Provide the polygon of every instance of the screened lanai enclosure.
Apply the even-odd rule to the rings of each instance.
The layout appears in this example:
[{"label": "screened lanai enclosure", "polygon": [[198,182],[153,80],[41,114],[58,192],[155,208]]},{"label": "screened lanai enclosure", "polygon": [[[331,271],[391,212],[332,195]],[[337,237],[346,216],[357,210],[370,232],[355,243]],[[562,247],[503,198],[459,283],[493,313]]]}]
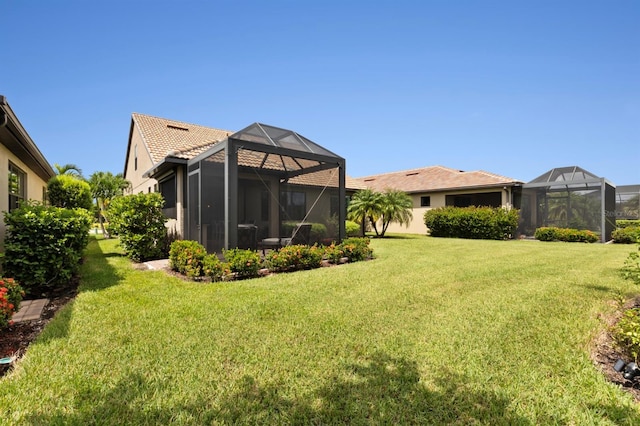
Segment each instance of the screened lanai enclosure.
[{"label": "screened lanai enclosure", "polygon": [[346,210],[345,183],[345,160],[317,144],[293,131],[255,123],[213,146],[187,163],[187,179],[186,238],[198,241],[206,247],[208,252],[219,252],[224,248],[248,248],[256,250],[262,239],[277,237],[291,237],[292,230],[300,223],[312,223],[308,244],[339,241],[345,236],[344,226]]},{"label": "screened lanai enclosure", "polygon": [[640,185],[621,185],[616,187],[616,219],[631,220],[636,220],[640,219]]},{"label": "screened lanai enclosure", "polygon": [[597,176],[577,166],[572,166],[553,169],[522,186],[522,195],[520,207],[520,221],[518,231],[520,235],[533,236],[536,228],[549,226],[593,231],[599,235],[602,242],[608,241],[611,237],[611,233],[615,228],[615,187],[605,179]]}]

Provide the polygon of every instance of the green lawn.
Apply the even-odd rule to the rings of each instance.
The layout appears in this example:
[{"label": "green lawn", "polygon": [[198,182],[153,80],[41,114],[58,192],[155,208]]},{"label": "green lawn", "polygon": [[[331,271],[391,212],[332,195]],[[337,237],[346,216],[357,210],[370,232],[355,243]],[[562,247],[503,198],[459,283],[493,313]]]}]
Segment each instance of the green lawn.
[{"label": "green lawn", "polygon": [[640,424],[640,410],[628,395],[606,381],[589,360],[590,339],[604,326],[598,316],[613,310],[616,297],[631,295],[639,289],[620,278],[619,271],[632,246],[522,241],[484,241],[440,239],[424,237],[399,237],[372,241],[377,260],[229,283],[206,284],[181,281],[162,272],[137,270],[120,254],[114,240],[92,240],[82,270],[83,282],[77,299],[58,314],[12,373],[0,380],[0,421],[9,424],[458,424]]}]

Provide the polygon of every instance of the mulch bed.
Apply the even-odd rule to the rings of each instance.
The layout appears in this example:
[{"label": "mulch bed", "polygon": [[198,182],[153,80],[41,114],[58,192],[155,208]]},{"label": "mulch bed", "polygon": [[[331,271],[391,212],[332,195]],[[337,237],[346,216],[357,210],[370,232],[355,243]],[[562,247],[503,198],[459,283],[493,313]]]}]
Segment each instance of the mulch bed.
[{"label": "mulch bed", "polygon": [[[40,319],[36,320],[17,323],[0,332],[0,358],[15,355],[19,357],[24,354],[31,342],[38,336],[45,326],[54,316],[57,311],[73,299],[77,295],[78,282],[75,280],[66,287],[53,292],[41,294],[38,298],[47,298],[51,300],[44,309]],[[637,402],[640,402],[640,382],[636,381],[632,383],[625,380],[620,373],[612,369],[618,359],[624,359],[628,361],[615,347],[611,335],[607,329],[616,323],[622,312],[622,310],[614,315],[601,318],[607,326],[603,332],[594,339],[591,352],[591,359],[596,366],[609,381],[619,386],[625,391],[629,392]],[[640,297],[625,304],[624,309],[640,307]],[[10,371],[10,366],[0,364],[0,377]],[[164,271],[171,275],[187,278],[165,267]],[[138,269],[146,269],[146,265],[139,265]]]},{"label": "mulch bed", "polygon": [[[19,357],[23,355],[32,341],[38,336],[48,322],[54,317],[55,313],[69,302],[74,299],[77,293],[78,285],[78,280],[74,278],[67,286],[51,291],[38,292],[37,297],[27,297],[27,299],[38,299],[45,298],[49,299],[49,303],[44,307],[40,319],[15,323],[4,330],[0,331],[0,358],[9,357]],[[11,369],[10,365],[0,365],[0,377],[5,374]]]}]

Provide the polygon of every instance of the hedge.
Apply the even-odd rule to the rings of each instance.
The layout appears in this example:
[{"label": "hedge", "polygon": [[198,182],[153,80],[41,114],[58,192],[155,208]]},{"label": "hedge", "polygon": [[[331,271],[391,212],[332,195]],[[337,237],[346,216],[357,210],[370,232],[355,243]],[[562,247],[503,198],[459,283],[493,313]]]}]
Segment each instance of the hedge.
[{"label": "hedge", "polygon": [[597,234],[588,230],[580,230],[569,228],[545,227],[536,229],[534,236],[537,240],[545,241],[581,242],[594,243],[600,240]]},{"label": "hedge", "polygon": [[425,212],[424,217],[425,224],[429,230],[431,236],[438,237],[502,240],[512,238],[516,230],[519,216],[518,211],[514,209],[507,209],[500,207],[467,207],[463,208],[450,206],[432,209]]}]

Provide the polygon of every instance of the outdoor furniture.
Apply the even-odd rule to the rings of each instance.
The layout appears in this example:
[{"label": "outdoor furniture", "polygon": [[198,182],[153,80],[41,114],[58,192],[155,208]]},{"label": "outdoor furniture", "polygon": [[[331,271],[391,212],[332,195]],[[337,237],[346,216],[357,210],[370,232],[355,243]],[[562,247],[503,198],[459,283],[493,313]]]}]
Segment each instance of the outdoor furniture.
[{"label": "outdoor furniture", "polygon": [[278,249],[285,246],[300,244],[308,245],[312,225],[309,223],[299,223],[294,228],[290,237],[275,237],[262,239],[259,244],[262,249],[264,256],[266,248],[273,249]]},{"label": "outdoor furniture", "polygon": [[257,250],[257,226],[252,224],[238,224],[237,228],[238,236],[238,248],[246,249]]}]

